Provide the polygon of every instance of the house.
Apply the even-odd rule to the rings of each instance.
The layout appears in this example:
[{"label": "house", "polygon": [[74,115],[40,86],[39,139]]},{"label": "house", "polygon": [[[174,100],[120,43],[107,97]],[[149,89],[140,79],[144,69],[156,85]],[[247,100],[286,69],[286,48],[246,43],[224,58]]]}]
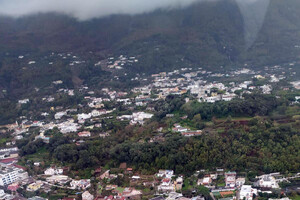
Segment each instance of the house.
[{"label": "house", "polygon": [[0,159],[3,159],[9,154],[5,152],[0,152]]},{"label": "house", "polygon": [[19,100],[18,103],[21,104],[25,104],[29,103],[29,99],[22,99],[24,100]]},{"label": "house", "polygon": [[85,190],[91,186],[90,181],[90,179],[83,179],[81,180],[73,180],[70,184],[71,187],[77,189]]},{"label": "house", "polygon": [[19,187],[19,184],[17,183],[12,183],[14,184],[10,184],[7,188],[9,190],[13,192],[16,192]]},{"label": "house", "polygon": [[82,200],[94,200],[94,196],[87,191],[85,191],[82,195]]},{"label": "house", "polygon": [[164,200],[166,199],[160,196],[159,197],[155,197],[150,199],[151,200]]},{"label": "house", "polygon": [[126,170],[127,168],[127,163],[121,163],[119,167],[119,169],[121,169]]},{"label": "house", "polygon": [[47,199],[37,196],[33,196],[35,197],[28,198],[28,200],[47,200]]},{"label": "house", "polygon": [[29,191],[33,192],[38,190],[43,186],[43,182],[42,181],[38,181],[36,182],[31,184],[27,186],[27,191]]},{"label": "house", "polygon": [[158,187],[158,191],[161,192],[166,193],[175,192],[175,188],[170,178],[164,178],[161,182],[161,183]]},{"label": "house", "polygon": [[65,115],[67,115],[67,112],[59,112],[55,114],[54,117],[56,120],[62,119],[61,118]]},{"label": "house", "polygon": [[90,137],[91,135],[92,134],[88,131],[82,131],[84,132],[79,132],[78,135],[80,137]]},{"label": "house", "polygon": [[41,139],[43,142],[48,144],[50,141],[50,137],[46,137],[42,131],[38,136],[35,137],[35,140]]},{"label": "house", "polygon": [[109,178],[110,172],[110,170],[108,170],[104,172],[99,178],[102,180],[106,178]]},{"label": "house", "polygon": [[58,175],[63,174],[63,169],[57,168],[59,169],[53,168],[49,168],[45,170],[44,173],[46,175]]},{"label": "house", "polygon": [[108,137],[111,135],[107,132],[102,132],[104,133],[100,133],[99,136],[103,138]]},{"label": "house", "polygon": [[195,197],[191,198],[191,200],[205,200],[205,198],[200,196]]},{"label": "house", "polygon": [[196,131],[190,131],[182,132],[181,134],[186,137],[191,137],[198,136],[202,135],[202,130],[198,130]]},{"label": "house", "polygon": [[13,197],[13,196],[5,193],[4,190],[0,189],[0,199],[12,199]]},{"label": "house", "polygon": [[225,185],[226,183],[225,187],[228,188],[234,188],[236,184],[236,172],[229,172],[231,171],[225,173]]},{"label": "house", "polygon": [[116,189],[118,186],[116,185],[107,185],[105,189],[105,190],[109,190],[108,191]]},{"label": "house", "polygon": [[240,188],[241,187],[245,184],[245,178],[237,178],[236,181],[236,187]]},{"label": "house", "polygon": [[257,189],[253,189],[250,185],[243,185],[238,193],[238,195],[237,195],[239,200],[253,200],[253,199],[257,194]]},{"label": "house", "polygon": [[181,191],[182,190],[183,182],[183,178],[182,177],[178,177],[175,182],[175,190],[177,191]]},{"label": "house", "polygon": [[174,117],[174,114],[166,114],[167,119],[168,118],[170,118]]},{"label": "house", "polygon": [[161,178],[165,177],[168,178],[172,178],[174,174],[174,171],[172,170],[159,170],[159,174],[158,172],[157,177],[161,177]]},{"label": "house", "polygon": [[84,120],[89,119],[93,116],[91,114],[87,114],[84,113],[80,114],[77,115],[79,121],[80,120]]},{"label": "house", "polygon": [[212,180],[216,180],[218,176],[218,174],[210,174],[210,177]]},{"label": "house", "polygon": [[171,192],[167,198],[165,199],[168,200],[175,200],[183,196],[181,193]]},{"label": "house", "polygon": [[52,175],[54,176],[47,177],[46,180],[47,182],[53,184],[57,183],[61,185],[63,185],[70,181],[71,180],[68,176],[64,175]]},{"label": "house", "polygon": [[186,132],[190,129],[183,127],[179,124],[174,124],[173,131],[176,132],[182,132],[180,133]]},{"label": "house", "polygon": [[165,186],[169,186],[171,183],[171,179],[167,178],[166,178],[162,180],[162,185]]},{"label": "house", "polygon": [[140,180],[142,178],[139,176],[132,176],[132,179],[135,180]]},{"label": "house", "polygon": [[140,199],[140,198],[142,194],[142,192],[133,188],[125,188],[121,194],[121,196],[127,199]]},{"label": "house", "polygon": [[127,168],[126,171],[127,172],[125,173],[132,174],[133,170],[132,168]]},{"label": "house", "polygon": [[61,200],[76,200],[76,198],[66,197],[65,197]]},{"label": "house", "polygon": [[259,178],[259,179],[254,185],[258,187],[265,188],[271,188],[275,189],[280,187],[279,186],[274,177],[270,175],[263,175],[257,178]]},{"label": "house", "polygon": [[207,186],[211,185],[212,181],[211,177],[204,177],[202,181],[201,185]]}]

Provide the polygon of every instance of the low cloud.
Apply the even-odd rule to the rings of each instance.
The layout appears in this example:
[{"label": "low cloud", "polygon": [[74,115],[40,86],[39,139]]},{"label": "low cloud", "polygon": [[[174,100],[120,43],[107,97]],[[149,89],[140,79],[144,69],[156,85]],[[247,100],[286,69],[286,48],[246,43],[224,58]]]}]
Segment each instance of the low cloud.
[{"label": "low cloud", "polygon": [[243,16],[244,22],[244,35],[247,49],[251,47],[257,38],[257,36],[263,25],[266,14],[267,13],[270,2],[270,0],[236,0],[237,3]]},{"label": "low cloud", "polygon": [[[81,21],[117,14],[128,14],[132,15],[146,13],[158,9],[170,9],[186,7],[196,2],[203,1],[218,1],[216,0],[0,0],[0,15],[3,15],[13,17],[21,17],[23,16],[41,13],[47,13],[52,12],[65,14],[75,18]],[[263,24],[270,0],[235,0],[239,7],[244,18],[246,47],[249,48],[255,40]]]},{"label": "low cloud", "polygon": [[190,5],[195,2],[200,0],[0,0],[0,14],[13,17],[20,17],[33,14],[41,13],[56,12],[66,14],[76,18],[80,20],[89,20],[87,19],[102,17],[114,14],[139,14],[152,11],[156,9],[168,9],[184,7]]}]

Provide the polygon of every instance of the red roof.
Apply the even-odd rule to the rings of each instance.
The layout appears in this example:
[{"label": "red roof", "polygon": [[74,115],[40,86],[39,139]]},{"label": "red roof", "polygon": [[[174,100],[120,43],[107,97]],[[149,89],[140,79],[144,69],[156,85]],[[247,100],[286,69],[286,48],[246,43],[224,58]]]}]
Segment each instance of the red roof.
[{"label": "red roof", "polygon": [[100,173],[102,170],[102,168],[100,167],[96,169],[95,172],[96,173]]},{"label": "red roof", "polygon": [[115,198],[111,195],[106,199],[109,200],[113,200]]},{"label": "red roof", "polygon": [[166,178],[167,179],[163,179],[162,182],[166,182],[164,183],[170,182],[170,179]]},{"label": "red roof", "polygon": [[12,184],[8,186],[7,189],[11,191],[17,191],[17,190],[19,187],[19,185],[17,184]]},{"label": "red roof", "polygon": [[6,159],[2,159],[0,162],[3,163],[7,164],[10,163],[15,162],[18,160],[15,158],[8,158]]},{"label": "red roof", "polygon": [[27,170],[27,168],[16,164],[13,164],[13,166],[20,169]]},{"label": "red roof", "polygon": [[80,132],[79,131],[78,136],[87,136],[91,135],[91,133],[87,131],[82,131],[84,132]]}]

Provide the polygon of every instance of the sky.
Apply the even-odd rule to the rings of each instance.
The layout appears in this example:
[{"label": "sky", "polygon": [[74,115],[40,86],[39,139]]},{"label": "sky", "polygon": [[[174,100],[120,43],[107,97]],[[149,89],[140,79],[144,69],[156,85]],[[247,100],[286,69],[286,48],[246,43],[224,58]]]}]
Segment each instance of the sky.
[{"label": "sky", "polygon": [[[132,15],[146,13],[158,9],[168,9],[186,7],[198,1],[219,1],[217,0],[0,0],[0,15],[3,15],[13,17],[20,17],[33,14],[55,12],[65,14],[75,18],[81,21],[108,16],[114,14],[128,14]],[[263,24],[270,0],[235,0],[237,3],[240,9],[244,19],[244,26],[246,45],[248,49],[255,40],[257,35]]]}]

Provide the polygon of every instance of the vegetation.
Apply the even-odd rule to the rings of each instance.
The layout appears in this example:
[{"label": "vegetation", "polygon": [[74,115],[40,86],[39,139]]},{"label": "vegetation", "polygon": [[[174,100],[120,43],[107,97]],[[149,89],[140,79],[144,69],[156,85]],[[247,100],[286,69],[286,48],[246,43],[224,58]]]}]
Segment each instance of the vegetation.
[{"label": "vegetation", "polygon": [[[292,109],[299,114],[300,110],[299,105],[289,106],[288,100],[275,98],[271,95],[252,94],[244,96],[244,99],[230,102],[221,102],[214,104],[192,102],[184,103],[180,97],[171,96],[166,99],[166,105],[163,110],[161,102],[157,102],[156,109],[166,113],[170,111],[178,114],[183,113],[188,115],[186,122],[196,128],[201,124],[204,134],[200,137],[187,138],[167,130],[164,132],[165,142],[155,143],[148,143],[149,139],[155,134],[157,128],[163,125],[168,127],[183,120],[179,116],[171,119],[162,117],[162,112],[151,122],[143,127],[135,126],[129,126],[115,130],[111,137],[88,140],[79,146],[75,145],[72,141],[72,136],[65,136],[61,134],[54,134],[48,145],[42,145],[40,141],[20,142],[21,155],[35,154],[42,151],[41,148],[47,148],[53,161],[62,163],[76,169],[94,168],[100,166],[118,167],[120,163],[124,162],[138,170],[148,173],[153,173],[160,169],[173,169],[178,173],[188,174],[199,169],[213,169],[217,167],[240,171],[251,171],[255,174],[274,172],[296,172],[299,168],[300,159],[299,155],[300,143],[299,131],[300,125],[299,121],[291,116],[283,117],[277,113],[284,104],[286,109]],[[208,127],[206,122],[211,120],[213,121]]]}]

